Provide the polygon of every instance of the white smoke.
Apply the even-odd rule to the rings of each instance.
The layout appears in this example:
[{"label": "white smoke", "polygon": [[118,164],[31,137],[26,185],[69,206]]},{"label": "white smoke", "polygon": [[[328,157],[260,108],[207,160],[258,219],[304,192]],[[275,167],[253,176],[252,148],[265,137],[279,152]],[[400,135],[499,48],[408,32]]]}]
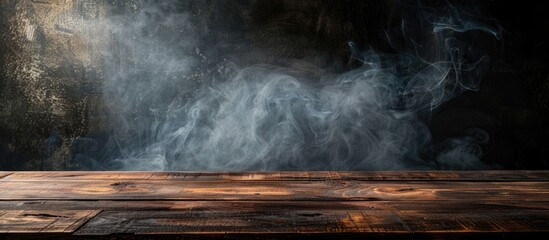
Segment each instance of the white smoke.
[{"label": "white smoke", "polygon": [[[450,139],[437,146],[431,145],[431,134],[422,117],[465,90],[476,90],[489,65],[489,58],[476,52],[467,41],[471,34],[498,34],[494,29],[459,18],[454,7],[448,12],[434,12],[420,21],[402,21],[402,34],[411,44],[398,44],[405,46],[399,54],[380,53],[373,50],[361,51],[354,49],[354,57],[362,66],[341,74],[327,74],[323,77],[314,79],[297,67],[280,67],[260,63],[245,65],[220,52],[205,54],[202,42],[209,32],[191,19],[188,12],[177,10],[175,2],[165,2],[160,5],[144,1],[135,11],[118,13],[108,18],[108,24],[114,48],[105,51],[105,79],[103,91],[105,105],[110,114],[111,130],[103,159],[108,169],[141,170],[359,170],[423,169],[483,169],[489,167],[481,161],[482,151],[479,145],[486,142],[489,137],[481,130],[471,130],[470,134]],[[419,26],[424,30],[419,37],[407,36],[408,32]],[[242,48],[257,56],[262,51],[243,44]]]}]

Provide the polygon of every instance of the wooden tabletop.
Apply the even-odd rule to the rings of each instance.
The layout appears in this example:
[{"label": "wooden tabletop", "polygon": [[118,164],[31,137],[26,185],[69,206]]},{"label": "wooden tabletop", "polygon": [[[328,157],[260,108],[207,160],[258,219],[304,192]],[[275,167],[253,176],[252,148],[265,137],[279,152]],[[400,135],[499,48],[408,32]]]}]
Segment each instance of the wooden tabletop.
[{"label": "wooden tabletop", "polygon": [[118,239],[200,239],[204,238],[255,239],[275,238],[346,239],[352,238],[365,239],[397,238],[401,239],[496,238],[514,239],[518,237],[549,236],[549,171],[488,171],[468,172],[438,171],[432,172],[406,171],[402,172],[249,172],[233,173],[165,172],[0,172],[0,239]]}]

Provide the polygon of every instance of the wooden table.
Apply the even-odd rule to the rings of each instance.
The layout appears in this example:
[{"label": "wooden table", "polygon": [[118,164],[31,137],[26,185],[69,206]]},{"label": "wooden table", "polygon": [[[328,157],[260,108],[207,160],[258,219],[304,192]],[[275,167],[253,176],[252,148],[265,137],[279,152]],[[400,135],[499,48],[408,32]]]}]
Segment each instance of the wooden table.
[{"label": "wooden table", "polygon": [[435,172],[267,172],[220,173],[176,172],[0,172],[0,239],[115,239],[166,239],[227,238],[236,239],[293,238],[332,239],[427,238],[511,238],[549,235],[549,171],[497,171],[463,172],[439,171]]}]

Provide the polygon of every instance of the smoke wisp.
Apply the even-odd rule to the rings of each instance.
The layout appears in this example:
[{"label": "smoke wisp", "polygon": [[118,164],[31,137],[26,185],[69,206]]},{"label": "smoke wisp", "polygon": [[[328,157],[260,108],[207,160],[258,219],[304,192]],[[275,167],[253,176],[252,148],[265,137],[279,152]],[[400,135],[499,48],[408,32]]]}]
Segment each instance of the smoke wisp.
[{"label": "smoke wisp", "polygon": [[[203,26],[178,1],[158,3],[144,1],[133,9],[117,12],[104,21],[113,47],[104,50],[105,74],[103,91],[105,108],[109,113],[110,131],[99,161],[101,168],[131,170],[197,170],[220,171],[265,170],[383,170],[406,169],[485,169],[490,167],[483,163],[481,145],[488,141],[488,134],[480,129],[470,129],[462,136],[446,140],[441,144],[432,144],[430,131],[425,122],[431,111],[467,90],[477,90],[481,79],[490,66],[490,59],[473,45],[478,35],[498,37],[498,30],[478,22],[452,5],[430,9],[417,6],[412,12],[417,14],[401,21],[399,28],[385,31],[387,40],[398,53],[386,53],[349,44],[354,62],[360,62],[359,66],[342,73],[323,68],[322,78],[307,73],[306,64],[272,65],[256,59],[273,57],[246,43],[229,43],[241,50],[237,58],[218,49],[225,43],[208,46],[207,38],[211,31]],[[242,56],[249,56],[247,61],[241,60]]]}]

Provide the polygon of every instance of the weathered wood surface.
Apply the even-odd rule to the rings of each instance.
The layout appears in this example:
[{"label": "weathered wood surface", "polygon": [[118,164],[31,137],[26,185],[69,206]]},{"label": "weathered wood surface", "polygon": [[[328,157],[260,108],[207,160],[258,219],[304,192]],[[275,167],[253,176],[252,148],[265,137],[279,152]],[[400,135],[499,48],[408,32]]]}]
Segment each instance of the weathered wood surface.
[{"label": "weathered wood surface", "polygon": [[0,210],[0,231],[7,233],[26,233],[49,232],[56,232],[69,233],[73,232],[85,222],[101,211],[97,210],[53,210],[41,209],[39,210]]},{"label": "weathered wood surface", "polygon": [[89,239],[214,238],[256,239],[261,238],[401,238],[405,239],[416,238],[447,239],[452,238],[515,238],[519,236],[549,236],[549,171],[489,171],[485,172],[284,172],[262,173],[256,172],[234,173],[140,172],[0,172],[0,239],[44,238],[57,239]]},{"label": "weathered wood surface", "polygon": [[548,183],[542,182],[434,182],[425,181],[375,182],[342,180],[338,181],[243,181],[239,183],[219,181],[199,181],[177,182],[157,180],[140,181],[136,180],[123,181],[105,180],[76,181],[0,181],[0,200],[206,200],[210,199],[221,200],[277,200],[281,201],[302,200],[332,201],[337,200],[375,200],[410,201],[474,200],[478,199],[489,200],[525,200],[530,201],[543,200],[549,196],[549,190]]},{"label": "weathered wood surface", "polygon": [[304,180],[308,181],[323,180],[345,180],[392,181],[420,181],[424,180],[435,181],[487,181],[491,182],[508,181],[546,181],[549,177],[549,171],[535,171],[522,170],[518,171],[405,171],[387,171],[379,172],[357,171],[349,172],[327,171],[321,171],[307,172],[301,171],[269,172],[136,172],[126,171],[122,172],[116,171],[91,172],[81,171],[76,172],[70,171],[11,172],[0,172],[0,178],[5,175],[3,181],[44,181],[49,180],[53,181],[66,180],[144,180],[196,181],[205,180],[211,181],[213,180],[228,181],[294,181]]}]

